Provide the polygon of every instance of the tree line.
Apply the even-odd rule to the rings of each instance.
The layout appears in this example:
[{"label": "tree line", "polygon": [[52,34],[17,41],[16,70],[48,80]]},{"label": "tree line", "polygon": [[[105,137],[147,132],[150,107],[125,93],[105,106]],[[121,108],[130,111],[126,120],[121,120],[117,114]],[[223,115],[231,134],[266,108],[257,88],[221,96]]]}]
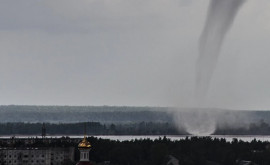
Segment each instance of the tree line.
[{"label": "tree line", "polygon": [[239,127],[233,128],[234,127],[229,127],[219,126],[218,124],[216,131],[215,130],[214,134],[221,135],[270,135],[270,125],[263,120],[258,121],[260,122],[255,123],[251,123],[245,127]]},{"label": "tree line", "polygon": [[[145,122],[135,123],[113,124],[103,124],[99,122],[88,122],[84,123],[57,123],[59,124],[51,123],[45,123],[46,133],[48,135],[84,135],[84,126],[86,126],[86,133],[89,135],[175,135],[188,134],[184,130],[180,131],[176,128],[176,126],[171,123],[163,123]],[[0,135],[41,135],[41,130],[44,123],[0,123]]]},{"label": "tree line", "polygon": [[[128,123],[112,123],[90,122],[84,123],[45,123],[46,131],[46,135],[84,135],[84,125],[86,125],[86,131],[88,135],[187,135],[189,134],[184,127],[180,127],[170,122],[150,122]],[[229,127],[225,127],[221,125],[217,125],[214,135],[270,135],[270,125],[262,120],[256,123],[251,123],[243,127],[235,127],[237,128]],[[43,123],[26,123],[21,122],[17,123],[0,123],[0,135],[10,135],[8,136],[17,135],[41,135],[41,131]]]}]

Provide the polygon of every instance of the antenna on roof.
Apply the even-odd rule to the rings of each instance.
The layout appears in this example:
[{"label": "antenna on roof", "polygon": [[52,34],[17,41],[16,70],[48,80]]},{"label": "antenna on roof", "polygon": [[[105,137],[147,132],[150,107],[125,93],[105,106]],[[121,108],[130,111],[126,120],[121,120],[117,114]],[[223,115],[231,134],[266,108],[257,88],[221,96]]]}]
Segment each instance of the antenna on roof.
[{"label": "antenna on roof", "polygon": [[84,124],[84,137],[86,137],[86,121]]},{"label": "antenna on roof", "polygon": [[42,125],[42,134],[41,135],[43,140],[46,136],[46,127],[44,122]]}]

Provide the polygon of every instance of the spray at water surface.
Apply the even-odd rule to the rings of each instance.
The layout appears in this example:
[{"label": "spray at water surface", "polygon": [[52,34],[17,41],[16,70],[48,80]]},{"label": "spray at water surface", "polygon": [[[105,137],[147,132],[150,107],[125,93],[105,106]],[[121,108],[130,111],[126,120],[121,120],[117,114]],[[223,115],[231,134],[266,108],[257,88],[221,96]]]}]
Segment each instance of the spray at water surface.
[{"label": "spray at water surface", "polygon": [[[199,57],[197,61],[196,70],[196,104],[200,107],[205,106],[205,101],[212,76],[216,67],[217,62],[224,39],[232,24],[240,8],[246,0],[211,0],[208,10],[208,13],[203,31],[200,38],[199,47]],[[188,132],[192,134],[203,135],[207,135],[211,134],[215,131],[216,125],[216,118],[212,112],[203,110],[199,108],[196,112],[182,114],[182,119],[186,128]]]}]

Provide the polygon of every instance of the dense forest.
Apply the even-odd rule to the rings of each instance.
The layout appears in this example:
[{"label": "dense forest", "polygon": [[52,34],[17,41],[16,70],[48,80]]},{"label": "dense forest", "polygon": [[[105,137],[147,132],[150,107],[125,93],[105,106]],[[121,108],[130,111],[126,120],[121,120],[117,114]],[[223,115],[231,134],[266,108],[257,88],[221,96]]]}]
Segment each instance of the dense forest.
[{"label": "dense forest", "polygon": [[[100,139],[93,137],[88,138],[92,145],[92,148],[90,152],[90,161],[97,162],[110,161],[112,165],[167,165],[172,156],[178,160],[180,165],[240,165],[245,164],[242,162],[249,162],[249,165],[255,164],[262,165],[270,165],[270,143],[254,140],[250,142],[245,142],[235,139],[230,142],[224,139],[220,139],[208,137],[191,137],[176,141],[172,141],[165,137],[154,140],[146,139],[127,141],[122,142],[104,139]],[[76,147],[77,143],[60,139],[52,144],[44,144],[43,141],[38,141],[31,147],[55,147],[72,146],[76,148],[75,159],[77,162],[79,158],[79,152]],[[20,147],[24,145],[20,142],[15,143],[12,147]]]},{"label": "dense forest", "polygon": [[251,123],[248,125],[244,127],[240,127],[234,128],[227,127],[227,128],[223,126],[217,126],[216,130],[214,134],[221,135],[270,135],[270,125],[263,120],[260,121],[255,123]]},{"label": "dense forest", "polygon": [[[17,135],[41,135],[41,131],[43,124],[45,125],[47,135],[84,135],[84,125],[86,125],[86,131],[88,135],[189,135],[185,128],[180,129],[172,123],[152,122],[128,123],[122,123],[114,124],[95,122],[87,122],[85,123],[31,123],[0,123],[0,135],[6,135],[10,136]],[[227,128],[223,126],[221,127],[217,126],[217,130],[213,133],[216,135],[270,135],[270,125],[262,120],[256,123],[252,123],[244,127],[240,128],[230,128],[232,127]]]},{"label": "dense forest", "polygon": [[[168,123],[160,123],[146,122],[123,124],[102,124],[98,122],[86,122],[88,123],[62,123],[58,124],[48,123],[45,124],[47,135],[84,135],[84,125],[86,124],[86,131],[88,135],[178,135],[182,134],[188,135],[184,130],[180,131],[172,124]],[[0,123],[0,135],[41,135],[41,131],[43,124],[41,123]]]}]

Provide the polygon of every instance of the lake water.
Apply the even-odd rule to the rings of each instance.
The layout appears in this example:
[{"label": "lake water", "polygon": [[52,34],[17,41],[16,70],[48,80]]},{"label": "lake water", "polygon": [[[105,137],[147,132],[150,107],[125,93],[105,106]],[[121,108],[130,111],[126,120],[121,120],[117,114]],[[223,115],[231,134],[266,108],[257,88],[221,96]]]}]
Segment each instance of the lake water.
[{"label": "lake water", "polygon": [[[123,135],[119,136],[113,135],[103,135],[101,136],[93,136],[95,137],[105,139],[115,140],[124,141],[128,141],[138,139],[149,139],[153,140],[157,139],[162,138],[165,136],[173,141],[184,139],[187,137],[193,137],[189,135],[143,135],[139,136],[137,135],[133,136],[129,135]],[[225,138],[227,142],[228,141],[231,141],[236,138],[236,139],[244,141],[249,142],[255,139],[257,140],[264,141],[269,141],[270,143],[270,136],[254,135],[212,135],[208,137],[217,138]],[[14,137],[18,138],[41,138],[41,136],[25,136],[24,136],[19,135]],[[60,138],[67,135],[60,135],[58,136],[45,136],[48,138]],[[83,136],[75,136],[71,135],[70,138],[83,138]],[[0,140],[2,138],[10,138],[10,136],[0,136]],[[197,136],[200,137],[206,137],[204,136]]]}]

